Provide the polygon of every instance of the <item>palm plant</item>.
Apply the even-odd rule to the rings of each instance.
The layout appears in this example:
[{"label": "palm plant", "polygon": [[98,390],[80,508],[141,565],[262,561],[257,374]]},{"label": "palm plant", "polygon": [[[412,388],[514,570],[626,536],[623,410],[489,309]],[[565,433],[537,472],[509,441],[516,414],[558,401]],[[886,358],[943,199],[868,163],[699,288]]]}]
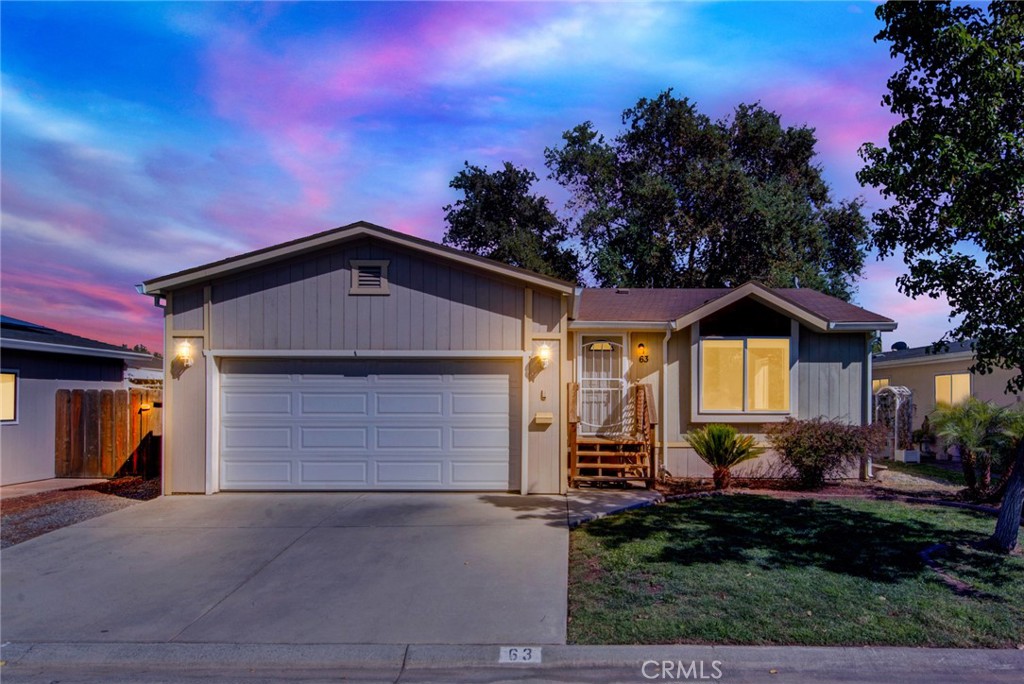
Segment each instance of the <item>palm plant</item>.
[{"label": "palm plant", "polygon": [[698,456],[712,468],[715,489],[727,489],[731,482],[731,468],[745,461],[755,458],[764,452],[765,448],[755,446],[755,439],[749,435],[739,435],[733,426],[718,424],[710,424],[687,433],[686,439]]},{"label": "palm plant", "polygon": [[941,404],[932,416],[932,423],[935,433],[945,446],[957,446],[961,459],[961,463],[966,483],[969,489],[976,493],[987,491],[991,483],[992,455],[999,452],[1006,439],[1005,432],[1009,418],[1007,410],[973,397],[954,405]]}]

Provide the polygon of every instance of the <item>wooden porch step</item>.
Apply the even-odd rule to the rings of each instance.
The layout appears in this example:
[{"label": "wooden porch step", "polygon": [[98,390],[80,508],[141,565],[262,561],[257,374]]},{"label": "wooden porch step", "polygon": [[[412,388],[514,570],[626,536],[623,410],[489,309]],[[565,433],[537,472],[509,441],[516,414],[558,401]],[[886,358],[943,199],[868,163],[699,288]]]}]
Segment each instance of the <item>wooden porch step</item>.
[{"label": "wooden porch step", "polygon": [[576,455],[579,457],[610,456],[616,456],[623,457],[627,456],[632,457],[643,455],[646,451],[600,451],[578,450]]},{"label": "wooden porch step", "polygon": [[576,477],[576,482],[610,482],[633,481],[647,481],[648,478],[641,476],[628,475],[620,476],[581,476]]}]

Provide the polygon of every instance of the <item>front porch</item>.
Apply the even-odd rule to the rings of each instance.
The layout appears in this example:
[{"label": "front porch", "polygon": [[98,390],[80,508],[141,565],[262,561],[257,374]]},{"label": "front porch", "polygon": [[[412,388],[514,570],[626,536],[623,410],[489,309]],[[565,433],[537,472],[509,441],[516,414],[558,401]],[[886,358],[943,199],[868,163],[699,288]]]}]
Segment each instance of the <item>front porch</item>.
[{"label": "front porch", "polygon": [[620,413],[612,423],[616,429],[597,430],[581,421],[579,409],[580,385],[574,382],[569,384],[567,414],[569,441],[569,487],[612,485],[624,486],[632,482],[641,482],[649,489],[653,487],[658,444],[656,437],[658,417],[653,388],[650,384],[635,383],[628,388],[628,402],[619,407]]}]

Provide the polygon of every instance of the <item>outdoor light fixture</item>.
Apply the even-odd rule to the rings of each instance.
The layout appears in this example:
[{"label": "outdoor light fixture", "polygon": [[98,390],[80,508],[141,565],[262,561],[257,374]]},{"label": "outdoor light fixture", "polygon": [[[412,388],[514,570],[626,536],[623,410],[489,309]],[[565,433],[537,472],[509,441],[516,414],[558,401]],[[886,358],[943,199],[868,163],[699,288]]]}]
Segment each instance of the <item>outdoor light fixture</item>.
[{"label": "outdoor light fixture", "polygon": [[645,343],[639,343],[637,346],[637,354],[638,362],[642,364],[648,363],[650,359]]},{"label": "outdoor light fixture", "polygon": [[193,366],[193,353],[191,344],[186,339],[177,343],[175,358],[183,367],[187,368]]},{"label": "outdoor light fixture", "polygon": [[551,347],[546,344],[542,344],[537,351],[537,356],[542,368],[547,368],[551,359]]}]

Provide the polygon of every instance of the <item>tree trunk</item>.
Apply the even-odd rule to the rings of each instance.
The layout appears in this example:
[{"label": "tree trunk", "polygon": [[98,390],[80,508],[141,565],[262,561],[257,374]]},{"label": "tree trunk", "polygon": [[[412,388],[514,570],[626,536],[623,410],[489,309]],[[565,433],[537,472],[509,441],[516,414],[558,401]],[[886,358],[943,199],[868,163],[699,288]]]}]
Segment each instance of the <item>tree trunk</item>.
[{"label": "tree trunk", "polygon": [[979,454],[977,458],[977,467],[979,475],[978,484],[978,490],[983,493],[988,492],[991,484],[991,456],[987,454]]},{"label": "tree trunk", "polygon": [[994,533],[988,541],[988,545],[993,549],[1002,553],[1011,553],[1017,546],[1021,521],[1022,506],[1024,506],[1024,439],[1019,439],[1017,445],[1016,456],[1010,471],[1005,494]]},{"label": "tree trunk", "polygon": [[963,447],[959,447],[962,469],[967,488],[973,492],[977,492],[977,477],[975,469],[975,461],[974,454],[969,450]]},{"label": "tree trunk", "polygon": [[715,468],[713,471],[713,480],[715,489],[728,489],[731,483],[731,473],[729,468]]}]

